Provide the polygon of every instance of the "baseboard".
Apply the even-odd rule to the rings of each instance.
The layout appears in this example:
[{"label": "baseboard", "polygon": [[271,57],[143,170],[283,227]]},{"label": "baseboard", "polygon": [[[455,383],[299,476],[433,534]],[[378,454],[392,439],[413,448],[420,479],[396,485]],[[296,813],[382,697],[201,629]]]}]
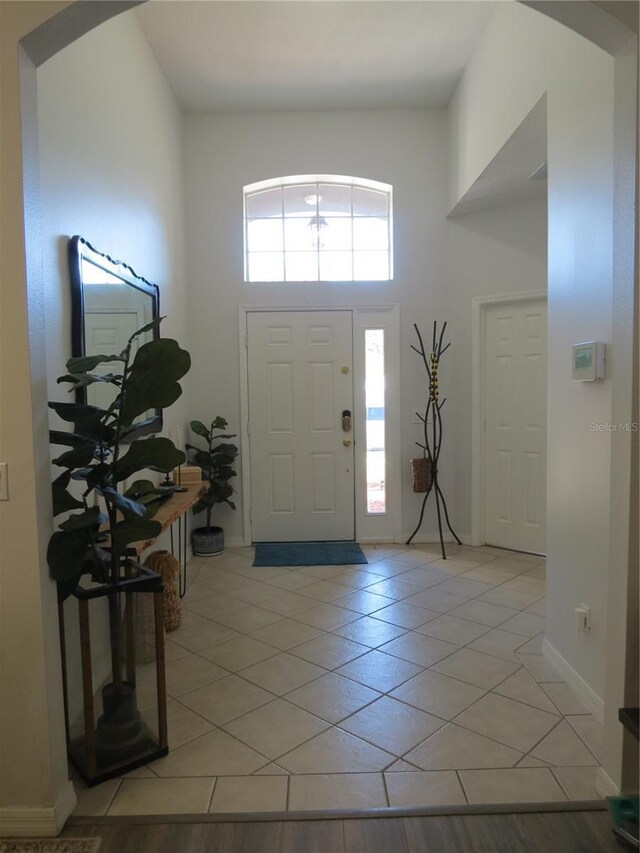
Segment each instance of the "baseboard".
[{"label": "baseboard", "polygon": [[240,536],[229,536],[225,535],[225,548],[235,548],[246,547],[244,537]]},{"label": "baseboard", "polygon": [[39,808],[0,808],[0,837],[56,837],[76,807],[77,799],[73,783],[69,780],[58,797],[53,807]]},{"label": "baseboard", "polygon": [[555,648],[546,637],[542,644],[542,652],[547,658],[564,676],[567,682],[573,689],[577,697],[585,707],[601,724],[604,720],[604,702],[578,673]]},{"label": "baseboard", "polygon": [[72,781],[68,780],[66,785],[58,797],[54,807],[58,827],[58,831],[61,831],[68,819],[76,808],[78,800],[74,785]]},{"label": "baseboard", "polygon": [[597,772],[594,785],[597,792],[604,798],[620,795],[620,790],[605,770],[601,766]]}]

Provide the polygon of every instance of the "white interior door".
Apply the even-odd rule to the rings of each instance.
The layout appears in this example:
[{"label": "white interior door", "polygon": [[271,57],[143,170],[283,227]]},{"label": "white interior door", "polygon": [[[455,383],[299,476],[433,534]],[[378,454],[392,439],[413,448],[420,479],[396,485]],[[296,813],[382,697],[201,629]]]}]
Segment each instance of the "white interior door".
[{"label": "white interior door", "polygon": [[[84,315],[85,355],[112,355],[119,354],[125,347],[129,339],[142,324],[139,312],[135,311],[124,311],[120,312],[91,310],[85,310]],[[90,404],[106,408],[113,402],[117,391],[112,385],[105,383],[95,383],[87,389],[87,400]],[[97,366],[94,372],[104,374],[118,371],[111,362]]]},{"label": "white interior door", "polygon": [[546,304],[542,299],[528,302],[486,308],[485,316],[484,361],[484,521],[486,544],[545,554],[546,466]]},{"label": "white interior door", "polygon": [[352,346],[352,320],[351,311],[325,312],[256,312],[247,314],[249,422],[252,537],[254,541],[305,541],[352,540],[354,536],[354,473],[353,432],[343,432],[342,411],[353,411]]}]

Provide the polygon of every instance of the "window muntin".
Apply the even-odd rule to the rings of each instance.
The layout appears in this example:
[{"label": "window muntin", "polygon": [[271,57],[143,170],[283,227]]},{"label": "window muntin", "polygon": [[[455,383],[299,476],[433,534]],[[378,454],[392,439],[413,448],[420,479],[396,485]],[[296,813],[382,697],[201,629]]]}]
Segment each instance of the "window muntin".
[{"label": "window muntin", "polygon": [[378,182],[338,176],[291,176],[244,187],[245,235],[245,280],[251,282],[286,281],[383,281],[392,280],[391,211],[391,186]]}]

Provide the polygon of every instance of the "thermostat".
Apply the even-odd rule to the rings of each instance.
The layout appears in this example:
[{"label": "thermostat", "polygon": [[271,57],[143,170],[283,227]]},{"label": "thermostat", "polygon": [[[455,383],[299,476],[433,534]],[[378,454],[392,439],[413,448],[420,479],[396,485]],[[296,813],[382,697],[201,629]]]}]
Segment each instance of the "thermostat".
[{"label": "thermostat", "polygon": [[572,378],[575,380],[590,381],[603,380],[605,376],[605,343],[598,341],[587,341],[578,343],[572,345]]}]

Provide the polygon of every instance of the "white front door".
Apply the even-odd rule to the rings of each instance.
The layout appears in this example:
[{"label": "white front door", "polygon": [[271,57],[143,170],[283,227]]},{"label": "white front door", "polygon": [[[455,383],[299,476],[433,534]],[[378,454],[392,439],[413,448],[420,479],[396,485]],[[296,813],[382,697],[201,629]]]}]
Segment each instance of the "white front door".
[{"label": "white front door", "polygon": [[485,542],[490,545],[540,553],[545,553],[546,468],[546,304],[542,299],[529,302],[489,307],[485,313],[484,361],[484,514]]},{"label": "white front door", "polygon": [[353,432],[342,431],[343,411],[353,412],[352,341],[352,315],[349,311],[292,312],[252,312],[247,315],[249,422],[252,537],[254,541],[305,541],[352,540],[354,536],[354,471]]}]

